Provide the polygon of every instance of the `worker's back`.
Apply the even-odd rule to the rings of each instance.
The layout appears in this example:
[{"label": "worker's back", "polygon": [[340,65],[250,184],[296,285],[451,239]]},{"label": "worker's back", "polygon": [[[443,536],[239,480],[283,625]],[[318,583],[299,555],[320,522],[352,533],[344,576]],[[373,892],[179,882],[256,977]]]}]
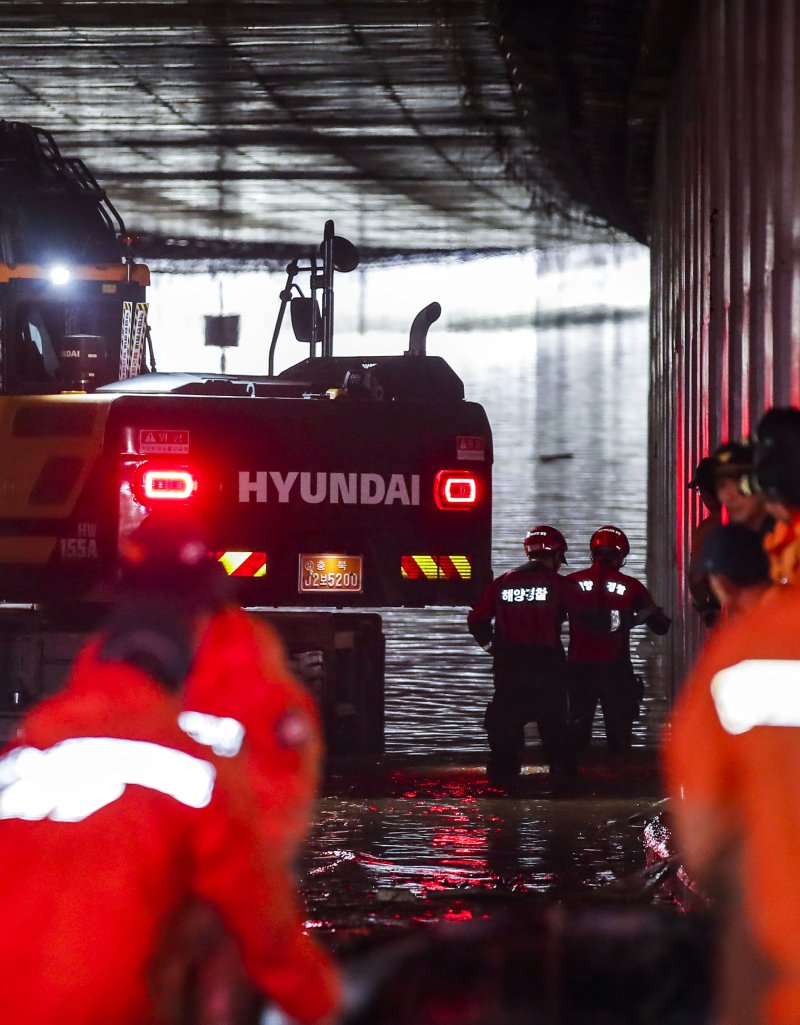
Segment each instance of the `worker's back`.
[{"label": "worker's back", "polygon": [[[723,822],[740,849],[745,912],[763,949],[782,967],[773,994],[789,1012],[775,1021],[800,1021],[800,896],[795,882],[800,866],[800,636],[796,627],[800,614],[800,589],[793,587],[775,588],[754,608],[715,629],[679,696],[665,750],[670,793],[681,799],[676,810],[679,817],[698,816],[700,822]],[[717,871],[711,866],[702,866],[705,872]],[[694,871],[697,854],[689,864]]]},{"label": "worker's back", "polygon": [[[241,943],[245,965],[256,982],[306,1020],[313,1020],[331,1006],[332,992],[324,957],[302,936],[288,879],[284,885],[279,867],[272,887],[262,864],[267,859],[254,827],[255,811],[237,761],[220,762],[178,729],[179,700],[140,670],[121,663],[95,664],[82,680],[73,678],[67,691],[38,705],[26,718],[20,738],[0,763],[0,913],[7,927],[0,932],[0,983],[4,1020],[35,1025],[140,1025],[152,1016],[148,980],[160,937],[190,900],[201,898],[217,906]],[[298,966],[309,971],[301,994],[298,990]]]}]

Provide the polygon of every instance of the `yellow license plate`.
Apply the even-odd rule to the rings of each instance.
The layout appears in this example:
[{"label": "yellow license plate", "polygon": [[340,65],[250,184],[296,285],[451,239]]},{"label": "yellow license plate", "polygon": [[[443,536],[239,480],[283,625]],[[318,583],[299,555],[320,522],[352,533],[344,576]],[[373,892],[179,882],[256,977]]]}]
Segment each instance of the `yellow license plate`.
[{"label": "yellow license plate", "polygon": [[332,554],[316,554],[314,555],[301,555],[299,562],[299,592],[362,592],[362,556]]}]

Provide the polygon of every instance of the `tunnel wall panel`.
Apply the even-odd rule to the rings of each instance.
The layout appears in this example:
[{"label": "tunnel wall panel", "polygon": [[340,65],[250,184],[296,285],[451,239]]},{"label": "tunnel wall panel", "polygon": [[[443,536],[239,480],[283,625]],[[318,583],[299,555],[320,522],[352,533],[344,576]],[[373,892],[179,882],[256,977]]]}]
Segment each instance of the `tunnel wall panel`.
[{"label": "tunnel wall panel", "polygon": [[672,686],[677,687],[702,641],[704,629],[689,602],[686,577],[692,531],[703,515],[699,500],[686,485],[698,460],[723,441],[747,436],[764,410],[772,405],[800,404],[800,178],[796,167],[800,154],[800,14],[793,0],[702,0],[684,43],[657,135],[651,238],[652,269],[650,445],[650,540],[648,578],[654,593],[676,617],[671,639]]}]

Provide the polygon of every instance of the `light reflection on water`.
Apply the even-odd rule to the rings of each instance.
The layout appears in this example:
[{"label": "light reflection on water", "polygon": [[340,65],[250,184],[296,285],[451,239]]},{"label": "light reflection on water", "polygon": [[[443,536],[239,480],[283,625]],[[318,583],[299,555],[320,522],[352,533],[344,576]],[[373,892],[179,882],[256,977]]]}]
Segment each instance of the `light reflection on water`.
[{"label": "light reflection on water", "polygon": [[355,937],[419,923],[492,917],[514,905],[546,906],[554,901],[577,907],[611,899],[649,903],[653,899],[642,874],[641,819],[651,813],[655,800],[646,794],[653,781],[592,780],[583,775],[577,792],[568,799],[554,797],[543,776],[527,775],[514,795],[489,787],[481,770],[437,765],[418,770],[397,769],[380,778],[334,781],[321,802],[304,861],[303,884],[311,924],[336,944],[345,945]]},{"label": "light reflection on water", "polygon": [[[417,796],[370,800],[337,800],[329,806],[323,803],[317,833],[325,837],[326,854],[310,872],[311,877],[326,875],[334,862],[353,861],[370,879],[370,889],[403,886],[420,898],[431,892],[467,888],[502,888],[509,893],[546,893],[552,896],[575,895],[577,878],[582,889],[591,890],[607,884],[610,867],[629,856],[620,840],[627,832],[622,824],[611,830],[607,824],[622,807],[633,812],[650,804],[642,801],[574,800],[563,804],[559,831],[543,832],[541,822],[553,815],[549,800],[523,799],[510,803],[501,797],[479,799],[452,791],[449,796],[438,800]],[[370,853],[350,853],[355,835],[361,835]]]}]

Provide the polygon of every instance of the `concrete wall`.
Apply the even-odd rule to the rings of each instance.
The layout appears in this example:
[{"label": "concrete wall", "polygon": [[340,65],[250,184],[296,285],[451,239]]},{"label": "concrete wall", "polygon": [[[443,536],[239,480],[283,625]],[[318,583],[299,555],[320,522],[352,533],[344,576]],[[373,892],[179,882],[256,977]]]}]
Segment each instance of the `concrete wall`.
[{"label": "concrete wall", "polygon": [[652,229],[652,387],[650,417],[650,580],[655,592],[678,615],[672,637],[674,678],[679,682],[700,641],[701,630],[686,598],[685,575],[689,538],[701,510],[686,484],[697,461],[719,442],[747,435],[766,407],[800,402],[800,22],[800,7],[795,0],[700,0],[696,19],[687,33],[658,134]]}]

